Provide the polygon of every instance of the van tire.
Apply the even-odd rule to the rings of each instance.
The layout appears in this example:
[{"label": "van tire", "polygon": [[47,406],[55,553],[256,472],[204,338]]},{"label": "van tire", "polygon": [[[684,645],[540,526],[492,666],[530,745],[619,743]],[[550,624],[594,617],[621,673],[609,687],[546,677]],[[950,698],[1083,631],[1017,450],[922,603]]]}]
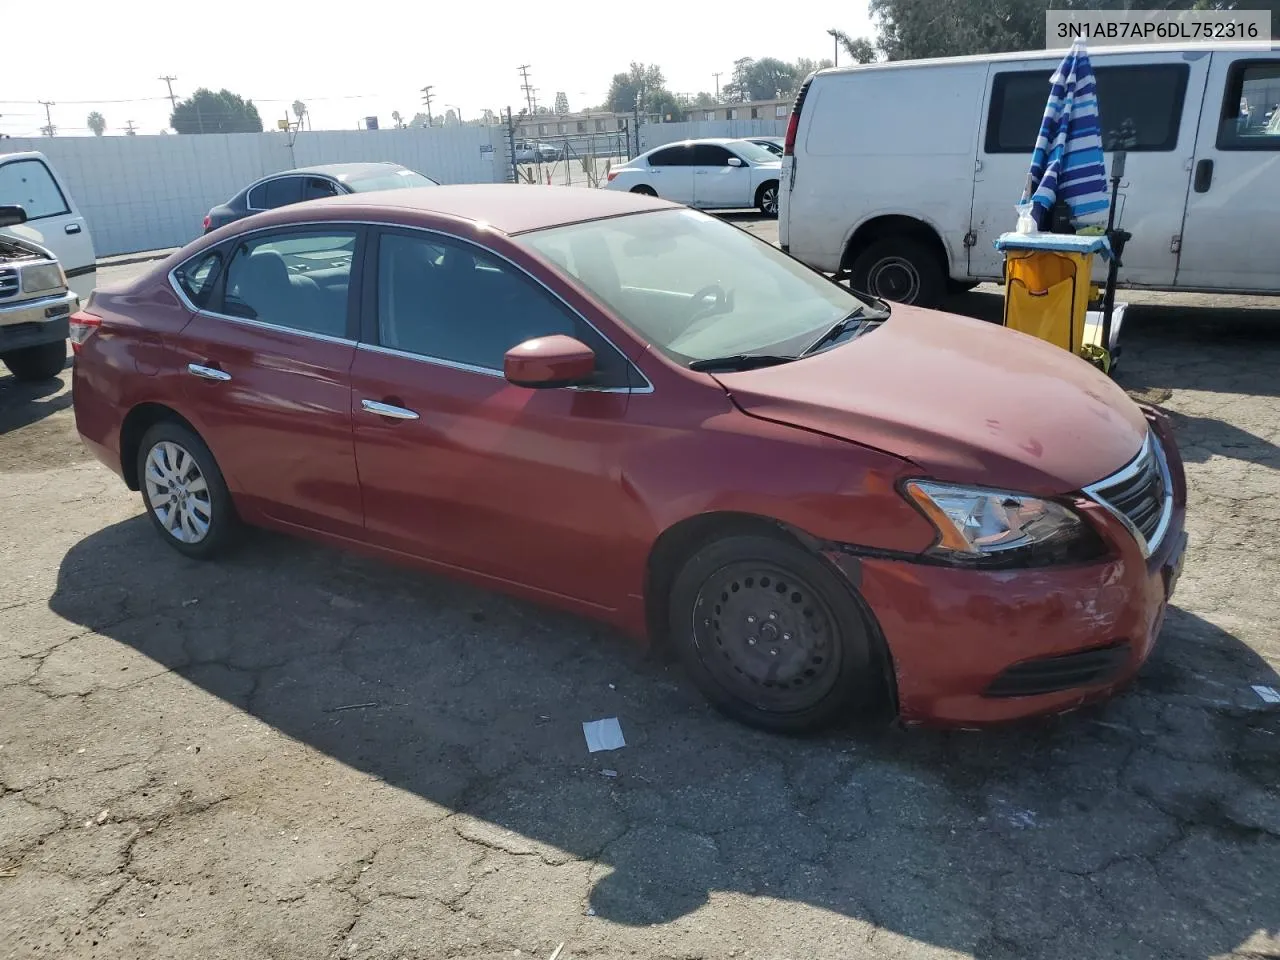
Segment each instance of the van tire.
[{"label": "van tire", "polygon": [[58,377],[65,366],[67,357],[65,339],[56,342],[17,349],[0,356],[14,377],[18,381],[34,382],[51,380]]},{"label": "van tire", "polygon": [[635,194],[647,196],[656,197],[658,193],[651,187],[643,184],[631,188],[629,192]]},{"label": "van tire", "polygon": [[850,284],[853,290],[867,293],[885,300],[928,308],[935,307],[941,303],[947,293],[947,274],[936,252],[926,245],[910,237],[890,236],[873,241],[855,257],[850,267]]}]

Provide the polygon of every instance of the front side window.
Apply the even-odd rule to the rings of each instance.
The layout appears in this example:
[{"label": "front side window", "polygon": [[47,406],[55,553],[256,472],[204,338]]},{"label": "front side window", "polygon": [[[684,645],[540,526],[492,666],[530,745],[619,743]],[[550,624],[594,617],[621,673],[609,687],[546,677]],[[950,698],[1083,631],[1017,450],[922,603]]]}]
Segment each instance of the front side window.
[{"label": "front side window", "polygon": [[628,385],[626,361],[560,301],[516,267],[469,244],[432,235],[387,232],[379,239],[377,301],[378,333],[380,346],[423,357],[501,373],[506,351],[533,338],[558,334],[574,337],[589,345],[597,354],[596,387],[624,387]]},{"label": "front side window", "polygon": [[321,199],[338,195],[339,191],[333,181],[319,177],[314,177],[306,179],[303,194],[305,200]]},{"label": "front side window", "polygon": [[553,228],[520,235],[516,239],[557,264],[610,307],[619,320],[678,363],[749,353],[794,354],[837,322],[865,304],[843,288],[745,232],[698,211],[683,209],[658,211]]},{"label": "front side window", "polygon": [[179,266],[174,272],[174,278],[192,304],[201,309],[207,308],[221,274],[222,254],[216,250],[199,256]]},{"label": "front side window", "polygon": [[713,144],[696,144],[693,149],[693,166],[723,167],[729,165],[729,160],[732,155],[728,150],[721,146]]},{"label": "front side window", "polygon": [[[1125,149],[1132,152],[1167,151],[1176,149],[1189,71],[1187,64],[1163,63],[1132,66],[1096,67],[1095,74],[1100,125],[1105,150]],[[1049,92],[1050,70],[997,73],[993,85],[985,145],[986,153],[1029,153],[1034,149]]]},{"label": "front side window", "polygon": [[300,332],[340,338],[348,337],[348,294],[356,241],[356,233],[344,231],[323,232],[297,231],[270,235],[240,242],[233,247],[228,266],[222,313]]},{"label": "front side window", "polygon": [[1233,65],[1227,81],[1217,138],[1217,148],[1223,150],[1280,150],[1280,60],[1246,62]]},{"label": "front side window", "polygon": [[68,204],[52,174],[42,161],[34,159],[14,161],[0,165],[0,204],[22,206],[29,220],[65,215],[70,212]]}]

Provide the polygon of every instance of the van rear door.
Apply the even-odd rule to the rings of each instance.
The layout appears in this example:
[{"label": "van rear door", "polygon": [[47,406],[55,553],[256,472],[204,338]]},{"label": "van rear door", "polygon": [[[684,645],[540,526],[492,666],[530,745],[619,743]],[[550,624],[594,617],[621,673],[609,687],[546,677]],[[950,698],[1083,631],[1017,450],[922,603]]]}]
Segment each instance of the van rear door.
[{"label": "van rear door", "polygon": [[16,204],[23,207],[27,215],[26,223],[0,230],[3,233],[30,240],[47,248],[57,257],[67,275],[69,287],[84,301],[94,288],[96,279],[95,249],[87,226],[65,185],[41,152],[0,155],[0,204]]},{"label": "van rear door", "polygon": [[[1210,59],[1208,51],[1108,53],[1102,48],[1090,54],[1097,82],[1099,114],[1105,150],[1123,132],[1132,137],[1117,210],[1117,224],[1133,234],[1124,255],[1120,280],[1127,285],[1172,288],[1177,268],[1176,237],[1181,231],[1197,127]],[[1023,190],[1049,90],[1049,80],[1062,58],[1056,54],[1033,58],[992,62],[974,188],[968,270],[972,279],[994,280],[1002,278],[1003,258],[992,243],[1000,234],[1012,230],[1016,220],[1015,206]],[[1105,280],[1105,264],[1095,259],[1095,281]],[[1108,169],[1113,154],[1106,152]]]},{"label": "van rear door", "polygon": [[1182,288],[1252,292],[1280,292],[1280,135],[1280,50],[1264,51],[1215,51],[1212,55],[1184,224],[1175,286]]}]

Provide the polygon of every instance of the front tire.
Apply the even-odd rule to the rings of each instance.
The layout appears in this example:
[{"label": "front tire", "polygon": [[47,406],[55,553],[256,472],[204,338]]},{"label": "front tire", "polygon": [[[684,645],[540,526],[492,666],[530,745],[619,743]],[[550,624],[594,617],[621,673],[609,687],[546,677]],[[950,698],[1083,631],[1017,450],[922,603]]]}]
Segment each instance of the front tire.
[{"label": "front tire", "polygon": [[929,308],[939,305],[946,294],[946,272],[935,251],[917,240],[907,237],[886,237],[873,242],[855,257],[850,268],[851,288],[889,301]]},{"label": "front tire", "polygon": [[762,215],[771,218],[778,218],[779,202],[778,197],[779,185],[778,181],[767,181],[757,190],[756,205]]},{"label": "front tire", "polygon": [[211,559],[226,549],[233,539],[238,523],[229,491],[211,451],[198,435],[181,424],[167,421],[152,426],[143,437],[138,453],[137,477],[148,516],[164,541],[187,557],[200,560]]},{"label": "front tire", "polygon": [[642,184],[634,187],[629,190],[630,193],[647,196],[656,197],[657,193],[652,187]]},{"label": "front tire", "polygon": [[8,352],[1,358],[17,380],[27,382],[46,381],[58,377],[66,364],[66,340],[60,340],[56,342],[18,349]]},{"label": "front tire", "polygon": [[733,535],[709,543],[690,558],[676,576],[669,597],[669,634],[688,673],[710,702],[725,715],[748,725],[773,732],[800,733],[822,729],[882,704],[885,691],[878,644],[872,624],[850,587],[820,559],[792,542],[761,535]]}]

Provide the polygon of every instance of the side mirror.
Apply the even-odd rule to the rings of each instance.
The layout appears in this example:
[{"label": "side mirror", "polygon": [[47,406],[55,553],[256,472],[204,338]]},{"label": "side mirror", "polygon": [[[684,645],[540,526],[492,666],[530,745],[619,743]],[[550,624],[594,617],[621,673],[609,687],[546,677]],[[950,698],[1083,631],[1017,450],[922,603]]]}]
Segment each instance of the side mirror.
[{"label": "side mirror", "polygon": [[531,388],[547,388],[568,386],[583,383],[591,378],[595,369],[595,356],[591,349],[576,339],[563,335],[552,335],[526,341],[508,350],[504,358],[504,377],[514,385]]},{"label": "side mirror", "polygon": [[745,165],[743,160],[737,157],[730,157],[728,161],[728,165],[732,167],[742,167]]},{"label": "side mirror", "polygon": [[17,225],[27,221],[27,216],[23,207],[19,205],[4,205],[0,207],[0,228]]}]

